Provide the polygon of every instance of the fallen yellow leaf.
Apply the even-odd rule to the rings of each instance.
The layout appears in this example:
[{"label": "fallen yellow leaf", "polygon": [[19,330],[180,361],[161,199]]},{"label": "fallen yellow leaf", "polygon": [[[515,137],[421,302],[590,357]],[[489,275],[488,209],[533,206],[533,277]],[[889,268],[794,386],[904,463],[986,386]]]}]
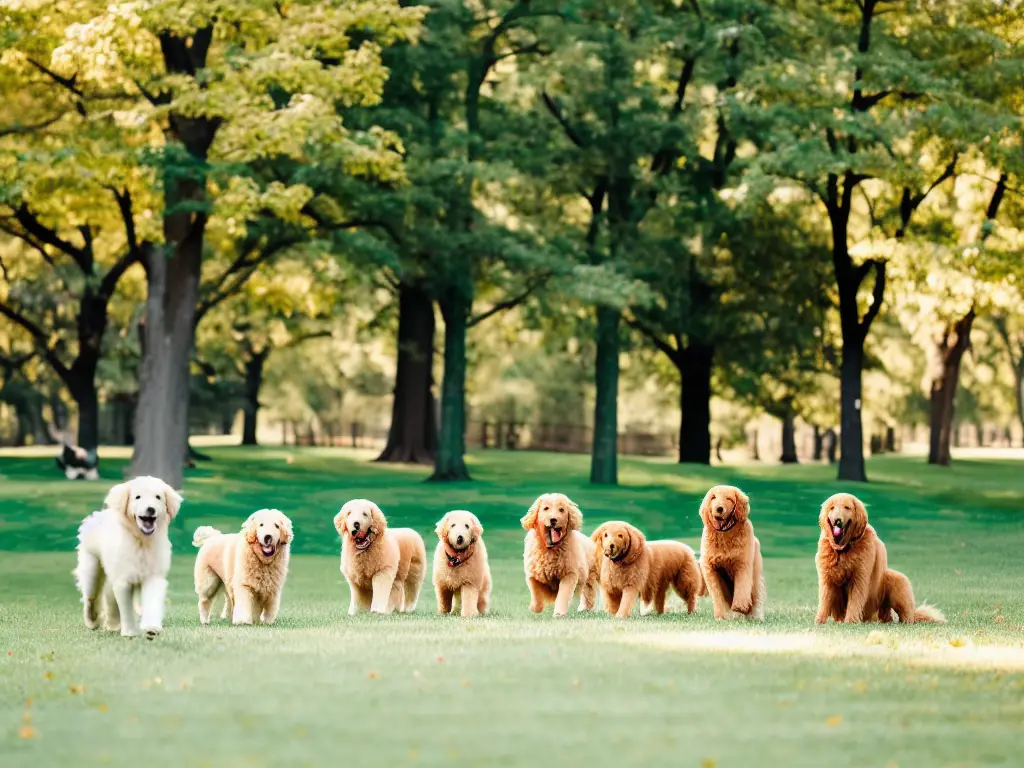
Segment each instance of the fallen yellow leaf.
[{"label": "fallen yellow leaf", "polygon": [[98,707],[99,711],[104,712],[108,711],[108,706],[105,704],[100,704]]},{"label": "fallen yellow leaf", "polygon": [[968,644],[966,639],[959,637],[955,637],[949,639],[949,645],[956,648],[960,648],[964,647]]},{"label": "fallen yellow leaf", "polygon": [[25,739],[32,739],[37,737],[38,733],[35,728],[30,725],[25,725],[20,729],[19,734],[20,738]]},{"label": "fallen yellow leaf", "polygon": [[368,674],[368,678],[372,680],[378,679],[379,675],[376,671],[370,671]]},{"label": "fallen yellow leaf", "polygon": [[84,685],[72,685],[68,687],[71,694],[79,694],[83,693],[86,689]]},{"label": "fallen yellow leaf", "polygon": [[702,768],[715,768],[717,764],[716,760],[712,758],[706,758],[702,760]]},{"label": "fallen yellow leaf", "polygon": [[839,715],[835,715],[828,718],[825,722],[828,727],[836,727],[840,725],[843,721],[843,717]]},{"label": "fallen yellow leaf", "polygon": [[469,687],[471,683],[467,680],[465,680],[462,682],[462,686],[465,687]]},{"label": "fallen yellow leaf", "polygon": [[53,673],[48,671],[44,673],[44,678],[47,680],[52,680],[53,678]]}]

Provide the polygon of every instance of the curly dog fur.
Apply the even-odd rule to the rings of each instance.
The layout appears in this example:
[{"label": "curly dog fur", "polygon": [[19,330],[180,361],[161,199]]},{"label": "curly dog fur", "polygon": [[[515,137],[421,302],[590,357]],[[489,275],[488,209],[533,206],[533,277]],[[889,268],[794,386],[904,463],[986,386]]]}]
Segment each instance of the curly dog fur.
[{"label": "curly dog fur", "polygon": [[355,615],[360,609],[378,613],[404,612],[409,613],[415,611],[426,570],[425,542],[418,533],[408,528],[389,529],[384,514],[374,502],[363,499],[355,499],[346,503],[334,518],[334,525],[342,539],[341,571],[350,587],[351,595],[349,615]]},{"label": "curly dog fur", "polygon": [[849,493],[838,493],[826,500],[820,509],[819,524],[821,530],[815,562],[819,580],[819,597],[815,623],[825,623],[830,615],[836,622],[857,623],[876,620],[887,624],[896,618],[902,623],[927,622],[945,622],[945,617],[936,607],[923,604],[916,607],[911,582],[904,574],[888,568],[886,547],[869,523],[866,508],[858,498]]},{"label": "curly dog fur", "polygon": [[600,577],[600,560],[595,543],[581,532],[582,514],[578,506],[562,493],[550,493],[539,496],[521,520],[522,527],[527,531],[524,546],[524,569],[531,596],[530,610],[536,613],[542,612],[547,603],[554,602],[554,616],[566,616],[572,596],[580,595],[579,611],[592,610],[595,604]]},{"label": "curly dog fur", "polygon": [[647,542],[645,535],[635,527],[622,521],[610,521],[599,526],[591,536],[603,555],[600,582],[606,612],[619,618],[628,618],[638,598],[658,614],[664,614],[667,595],[670,587],[687,603],[688,614],[693,612],[703,585],[703,579],[693,550],[684,543],[668,540]]},{"label": "curly dog fur", "polygon": [[463,510],[456,510],[447,513],[436,525],[435,530],[439,540],[433,559],[433,582],[440,614],[447,614],[457,609],[464,618],[475,616],[488,612],[492,582],[486,547],[482,538],[483,528],[478,518],[470,512]]},{"label": "curly dog fur", "polygon": [[766,591],[760,545],[749,518],[749,498],[737,487],[720,485],[710,488],[700,506],[700,515],[704,525],[702,537],[700,562],[707,590],[712,598],[715,618],[722,619],[743,616],[756,620],[763,620]]},{"label": "curly dog fur", "polygon": [[231,617],[233,624],[252,624],[257,617],[265,624],[273,624],[278,615],[290,557],[290,545],[294,538],[291,520],[277,509],[263,509],[254,513],[244,522],[239,533],[225,534],[209,526],[201,526],[194,532],[193,545],[199,547],[194,568],[194,582],[201,624],[209,624],[213,599],[223,586],[226,595],[222,618]]}]

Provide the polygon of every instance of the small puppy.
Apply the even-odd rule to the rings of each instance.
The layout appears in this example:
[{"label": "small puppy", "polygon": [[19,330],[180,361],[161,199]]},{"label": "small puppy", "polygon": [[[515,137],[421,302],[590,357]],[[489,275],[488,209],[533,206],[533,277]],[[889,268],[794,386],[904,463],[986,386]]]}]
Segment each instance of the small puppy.
[{"label": "small puppy", "polygon": [[291,520],[277,509],[263,509],[252,514],[243,524],[239,533],[224,534],[209,526],[198,527],[194,534],[193,545],[200,548],[194,567],[194,582],[201,624],[209,625],[212,601],[223,585],[225,592],[225,603],[222,617],[231,616],[233,624],[253,624],[257,616],[265,624],[273,624],[278,614],[288,567],[293,531]]},{"label": "small puppy", "polygon": [[346,503],[334,518],[334,525],[342,539],[341,570],[350,587],[351,593],[349,615],[355,615],[360,608],[376,613],[389,613],[396,611],[410,613],[415,610],[425,575],[425,545],[421,536],[410,528],[389,529],[385,518],[379,507],[370,500],[356,499]]},{"label": "small puppy", "polygon": [[657,614],[664,614],[668,590],[671,586],[687,604],[688,614],[695,610],[697,598],[703,588],[703,579],[693,550],[682,542],[667,540],[648,542],[643,533],[629,523],[613,521],[600,525],[591,536],[603,554],[600,582],[606,612],[619,618],[628,618],[638,597]]},{"label": "small puppy", "polygon": [[435,550],[433,564],[433,581],[440,614],[447,614],[460,609],[462,617],[472,617],[487,612],[490,600],[491,578],[486,547],[482,539],[483,528],[477,517],[470,512],[462,510],[448,512],[437,524],[435,529],[439,542]]},{"label": "small puppy", "polygon": [[[161,633],[171,555],[168,526],[179,510],[182,498],[175,490],[158,478],[143,476],[115,486],[107,494],[102,510],[92,513],[79,527],[78,561],[74,574],[82,596],[84,623],[90,629],[97,629],[100,617],[97,601],[102,594],[103,624],[108,631],[121,631],[122,636],[136,636],[141,629],[150,639]],[[138,621],[133,599],[136,592],[141,592],[141,628]]]},{"label": "small puppy", "polygon": [[821,532],[815,561],[819,583],[819,597],[815,623],[825,623],[830,615],[836,622],[855,623],[877,620],[886,623],[891,622],[895,616],[902,623],[927,622],[946,622],[941,610],[926,604],[916,606],[911,582],[904,574],[888,568],[886,547],[868,521],[866,509],[858,498],[848,493],[840,493],[832,496],[822,505],[819,517]]},{"label": "small puppy", "polygon": [[760,545],[749,518],[749,499],[741,490],[732,486],[715,486],[708,491],[700,507],[700,515],[704,525],[702,537],[700,563],[707,591],[712,596],[715,619],[723,619],[744,615],[756,620],[763,620],[766,591]]},{"label": "small puppy", "polygon": [[536,613],[543,611],[547,603],[554,602],[554,616],[566,616],[573,594],[580,595],[579,611],[592,610],[595,604],[600,577],[600,560],[596,544],[581,532],[582,514],[576,504],[563,494],[551,493],[539,496],[521,522],[526,532],[524,548],[524,570],[531,595],[530,610]]}]

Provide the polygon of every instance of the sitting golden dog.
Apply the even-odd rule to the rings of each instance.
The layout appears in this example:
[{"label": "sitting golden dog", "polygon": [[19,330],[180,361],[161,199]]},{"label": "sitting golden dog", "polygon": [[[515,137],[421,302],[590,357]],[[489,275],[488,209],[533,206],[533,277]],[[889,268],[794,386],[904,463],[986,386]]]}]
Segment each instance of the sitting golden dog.
[{"label": "sitting golden dog", "polygon": [[600,560],[595,543],[581,532],[582,514],[576,504],[563,494],[550,492],[539,497],[520,521],[526,532],[524,554],[524,570],[531,595],[530,610],[537,613],[543,611],[547,603],[554,602],[554,616],[563,616],[567,614],[570,602],[574,595],[580,595],[579,611],[591,610],[595,605],[600,575]]},{"label": "sitting golden dog", "polygon": [[612,521],[600,525],[591,536],[603,553],[600,583],[606,612],[621,618],[628,618],[638,597],[657,614],[664,614],[668,590],[671,586],[687,605],[688,613],[692,613],[704,584],[694,552],[688,545],[677,541],[667,540],[648,542],[643,533],[629,523]]},{"label": "sitting golden dog", "polygon": [[749,518],[749,499],[741,490],[732,486],[716,486],[708,491],[699,510],[704,526],[702,537],[700,563],[707,591],[712,598],[716,620],[744,615],[756,620],[763,620],[766,591],[760,545]]},{"label": "sitting golden dog", "polygon": [[469,511],[457,510],[447,513],[437,524],[435,529],[439,542],[435,550],[433,564],[433,581],[440,614],[448,614],[459,609],[463,617],[472,617],[487,612],[490,598],[491,580],[487,551],[482,538],[483,528],[477,517]]},{"label": "sitting golden dog", "polygon": [[415,610],[425,575],[425,545],[421,535],[409,528],[388,529],[387,522],[380,508],[372,502],[364,499],[356,499],[346,503],[334,518],[334,526],[342,538],[341,571],[350,586],[351,595],[349,615],[354,615],[361,609],[377,613],[405,612],[410,613]]},{"label": "sitting golden dog", "polygon": [[825,623],[830,615],[836,622],[855,623],[876,620],[887,623],[897,617],[901,623],[927,622],[945,622],[945,617],[937,608],[924,604],[916,607],[911,582],[904,574],[888,568],[886,547],[869,523],[866,510],[862,502],[852,494],[840,493],[832,496],[822,505],[819,520],[821,531],[815,562],[819,581],[819,597],[815,623]]},{"label": "sitting golden dog", "polygon": [[273,624],[279,611],[289,560],[289,545],[293,538],[291,520],[278,510],[265,509],[253,513],[244,523],[239,533],[224,534],[209,526],[201,526],[194,532],[193,545],[199,547],[194,569],[194,582],[201,624],[209,625],[212,601],[223,585],[225,593],[225,601],[222,618],[231,617],[233,624],[252,624],[258,616],[264,624]]}]

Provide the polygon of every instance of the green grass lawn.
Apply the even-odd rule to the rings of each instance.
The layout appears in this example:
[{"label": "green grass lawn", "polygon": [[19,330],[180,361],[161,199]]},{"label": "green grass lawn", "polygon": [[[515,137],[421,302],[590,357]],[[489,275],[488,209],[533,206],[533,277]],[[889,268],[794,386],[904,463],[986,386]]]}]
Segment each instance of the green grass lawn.
[{"label": "green grass lawn", "polygon": [[[917,597],[939,605],[951,619],[947,626],[813,626],[817,507],[840,487],[830,466],[699,468],[625,459],[619,489],[589,487],[586,457],[488,452],[471,456],[472,484],[424,484],[424,469],[382,467],[344,450],[219,449],[185,480],[186,503],[171,535],[176,549],[164,635],[154,643],[85,630],[71,575],[76,525],[121,474],[116,459],[103,464],[109,480],[97,485],[55,480],[51,459],[0,457],[0,764],[269,765],[398,765],[945,766],[1020,765],[1024,730],[1024,528],[1020,515],[1024,478],[1019,462],[964,461],[947,470],[925,467],[919,459],[887,458],[870,461],[871,485],[853,489],[868,503],[872,522],[888,546],[890,564],[911,576]],[[698,503],[710,484],[732,482],[747,490],[768,576],[768,617],[764,625],[713,622],[708,599],[692,618],[680,613],[621,622],[599,615],[560,619],[530,614],[522,570],[520,517],[538,493],[560,489],[580,503],[588,531],[607,518],[632,520],[651,537],[673,537],[699,545]],[[433,551],[432,525],[449,508],[469,508],[482,519],[494,574],[493,613],[486,619],[437,618],[428,577],[416,616],[347,616],[348,592],[338,569],[339,542],[331,520],[342,503],[353,496],[375,499],[393,524],[416,527]],[[235,530],[251,510],[278,506],[295,522],[294,556],[279,623],[273,627],[199,626],[191,579],[191,531],[202,523]]]}]

